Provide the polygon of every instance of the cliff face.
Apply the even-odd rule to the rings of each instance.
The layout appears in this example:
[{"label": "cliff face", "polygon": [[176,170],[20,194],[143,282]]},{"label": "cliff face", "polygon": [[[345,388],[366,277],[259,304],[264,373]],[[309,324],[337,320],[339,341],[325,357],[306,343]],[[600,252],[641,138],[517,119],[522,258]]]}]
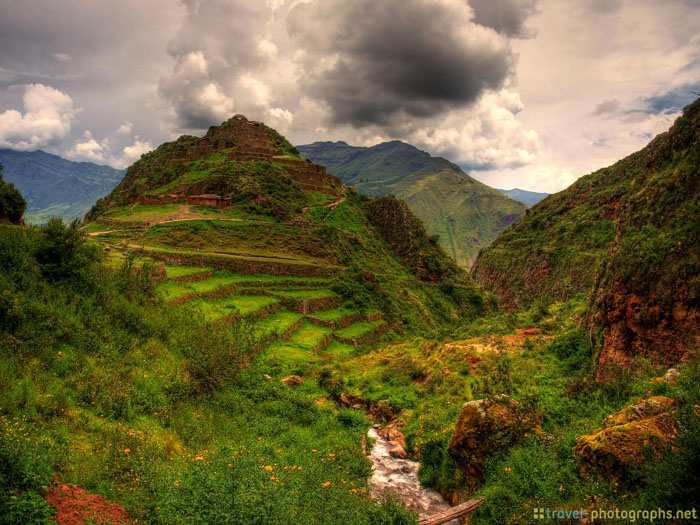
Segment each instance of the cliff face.
[{"label": "cliff face", "polygon": [[670,131],[655,138],[638,158],[641,174],[630,192],[621,203],[616,219],[616,234],[614,242],[604,261],[593,288],[589,320],[592,328],[602,327],[602,349],[598,357],[600,374],[611,362],[628,363],[633,357],[644,356],[656,362],[672,365],[700,347],[700,100],[687,107]]},{"label": "cliff face", "polygon": [[583,293],[590,296],[588,327],[601,336],[602,350],[599,357],[601,369],[612,362],[627,363],[635,356],[645,356],[657,362],[672,363],[681,359],[700,342],[700,315],[698,310],[700,297],[700,189],[700,100],[689,106],[669,131],[656,137],[648,146],[611,166],[581,178],[569,188],[546,199],[530,209],[524,218],[501,235],[492,245],[481,252],[472,270],[475,280],[499,295],[503,303],[511,309],[526,306],[537,300],[566,300]]},{"label": "cliff face", "polygon": [[415,276],[423,281],[435,283],[440,282],[447,277],[459,278],[460,271],[439,245],[436,238],[428,236],[424,227],[420,220],[414,216],[405,203],[392,196],[383,196],[370,201],[365,207],[369,220],[400,257],[409,264]]}]

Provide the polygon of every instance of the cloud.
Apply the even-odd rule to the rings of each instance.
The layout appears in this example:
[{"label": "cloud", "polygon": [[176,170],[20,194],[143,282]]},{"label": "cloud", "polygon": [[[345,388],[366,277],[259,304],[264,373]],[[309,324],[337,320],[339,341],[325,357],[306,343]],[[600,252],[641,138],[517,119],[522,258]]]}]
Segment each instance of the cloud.
[{"label": "cloud", "polygon": [[436,123],[433,129],[421,129],[409,135],[410,140],[434,153],[445,156],[468,170],[480,170],[498,168],[514,168],[531,164],[536,161],[540,146],[538,134],[534,130],[525,128],[515,116],[524,108],[518,94],[507,90],[496,92],[488,92],[471,108],[453,113],[442,122]]},{"label": "cloud", "polygon": [[474,21],[478,24],[490,27],[509,36],[521,38],[532,38],[537,34],[534,30],[526,27],[525,24],[530,17],[537,12],[539,0],[503,0],[499,1],[489,0],[469,0],[470,5],[474,11]]},{"label": "cloud", "polygon": [[[103,164],[108,164],[118,168],[124,168],[129,166],[141,157],[141,155],[153,150],[153,144],[149,141],[141,140],[138,136],[135,138],[133,144],[127,145],[120,149],[119,147],[112,148],[109,139],[105,138],[98,142],[89,130],[84,132],[83,138],[75,143],[74,147],[63,154],[66,158],[78,161],[88,161]],[[114,151],[120,152],[115,155]]]},{"label": "cloud", "polygon": [[639,110],[647,113],[655,114],[664,113],[676,113],[699,97],[700,89],[700,82],[685,84],[659,94],[647,98],[642,101],[643,108]]},{"label": "cloud", "polygon": [[0,114],[0,147],[4,147],[24,151],[33,150],[60,143],[70,131],[72,122],[77,111],[70,96],[52,87],[41,84],[30,84],[25,86],[23,98],[24,114],[16,110],[8,110]]},{"label": "cloud", "polygon": [[351,2],[340,0],[315,0],[299,4],[290,11],[287,21],[287,29],[302,50],[298,58],[306,74],[299,81],[306,95],[322,99],[328,105],[330,122],[334,124],[348,124],[358,127],[376,124],[389,126],[399,120],[433,117],[449,110],[473,104],[485,90],[500,90],[512,71],[515,62],[507,39],[492,29],[474,23],[472,11],[464,0],[358,0]]},{"label": "cloud", "polygon": [[124,147],[122,151],[122,156],[116,164],[119,167],[127,167],[137,160],[144,154],[154,149],[152,144],[147,141],[142,141],[137,138],[131,146]]},{"label": "cloud", "polygon": [[116,132],[118,134],[127,135],[132,133],[133,129],[133,123],[127,120],[127,121],[120,125]]},{"label": "cloud", "polygon": [[64,53],[55,53],[51,55],[56,61],[61,62],[72,62],[73,58],[69,55]]},{"label": "cloud", "polygon": [[616,112],[620,108],[620,104],[618,100],[612,99],[610,100],[606,100],[597,105],[595,109],[592,114],[594,116],[600,116]]},{"label": "cloud", "polygon": [[66,152],[65,156],[70,159],[75,160],[89,161],[97,163],[105,163],[110,155],[109,144],[105,139],[102,143],[98,143],[93,137],[91,132],[88,130],[84,132],[84,141],[77,141],[73,149]]},{"label": "cloud", "polygon": [[173,130],[201,130],[223,121],[235,113],[234,106],[241,106],[240,112],[249,107],[263,108],[271,104],[270,94],[266,83],[259,74],[277,55],[278,47],[264,31],[265,24],[271,20],[273,12],[269,5],[239,0],[211,0],[204,2],[186,2],[187,14],[178,32],[167,45],[168,53],[176,60],[172,73],[161,78],[159,92],[166,105],[169,116],[168,129]]},{"label": "cloud", "polygon": [[617,13],[622,7],[622,0],[588,0],[583,4],[591,11],[597,14],[610,14]]},{"label": "cloud", "polygon": [[195,51],[178,58],[173,74],[166,78],[162,79],[159,88],[160,92],[171,104],[174,117],[178,125],[187,129],[201,129],[220,122],[232,115],[234,107],[233,100],[225,94],[221,85],[215,80],[210,77],[208,63],[202,51]]}]

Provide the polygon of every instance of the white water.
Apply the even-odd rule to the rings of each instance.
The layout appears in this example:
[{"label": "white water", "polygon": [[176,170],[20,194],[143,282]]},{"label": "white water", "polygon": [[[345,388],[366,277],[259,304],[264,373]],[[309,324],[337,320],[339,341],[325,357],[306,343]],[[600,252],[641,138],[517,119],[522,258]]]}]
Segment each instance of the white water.
[{"label": "white water", "polygon": [[374,428],[370,428],[367,436],[375,440],[369,458],[373,463],[373,473],[369,481],[370,495],[374,498],[386,493],[395,493],[406,506],[417,512],[421,518],[441,512],[451,507],[438,492],[421,487],[418,477],[419,462],[414,460],[397,458],[392,457],[389,452],[394,446],[388,441],[381,437]]}]

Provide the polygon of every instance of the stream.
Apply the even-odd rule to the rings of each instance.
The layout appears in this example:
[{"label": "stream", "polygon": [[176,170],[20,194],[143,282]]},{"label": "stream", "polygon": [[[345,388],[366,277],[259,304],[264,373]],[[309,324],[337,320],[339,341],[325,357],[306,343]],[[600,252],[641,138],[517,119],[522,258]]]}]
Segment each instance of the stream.
[{"label": "stream", "polygon": [[[367,435],[375,442],[368,457],[373,462],[372,473],[369,483],[371,497],[375,498],[385,493],[395,493],[406,506],[417,512],[421,518],[433,515],[448,509],[451,507],[438,492],[422,487],[418,479],[419,461],[392,457],[389,452],[395,446],[380,436],[375,428],[370,428]],[[448,523],[459,523],[456,519]]]}]

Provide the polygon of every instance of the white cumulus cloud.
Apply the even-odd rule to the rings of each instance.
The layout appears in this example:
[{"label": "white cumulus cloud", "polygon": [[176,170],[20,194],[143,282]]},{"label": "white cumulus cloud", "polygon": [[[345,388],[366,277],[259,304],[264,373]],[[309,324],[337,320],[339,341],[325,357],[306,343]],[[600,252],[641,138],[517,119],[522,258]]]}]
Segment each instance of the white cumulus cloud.
[{"label": "white cumulus cloud", "polygon": [[72,122],[77,111],[70,96],[52,87],[41,84],[27,84],[23,95],[24,113],[13,109],[7,110],[0,114],[0,147],[26,151],[34,150],[58,144],[65,138],[70,131]]}]

